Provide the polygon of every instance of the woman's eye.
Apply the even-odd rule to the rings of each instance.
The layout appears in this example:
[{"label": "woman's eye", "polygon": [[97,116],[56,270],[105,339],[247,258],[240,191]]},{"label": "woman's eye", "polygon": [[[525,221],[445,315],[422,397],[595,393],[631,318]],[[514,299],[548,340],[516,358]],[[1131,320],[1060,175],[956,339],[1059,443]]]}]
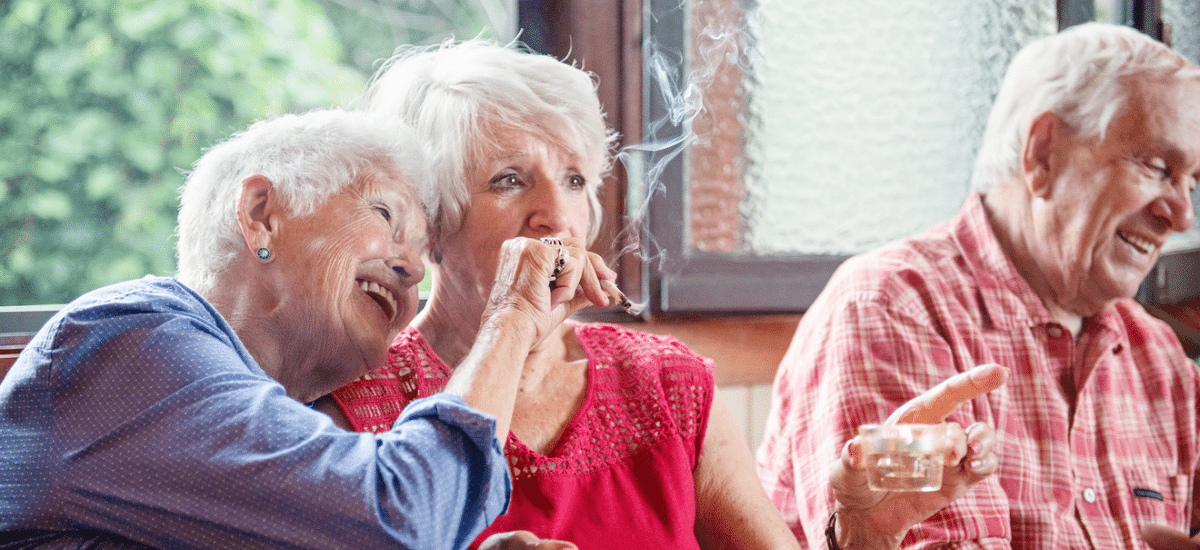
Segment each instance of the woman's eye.
[{"label": "woman's eye", "polygon": [[568,186],[573,189],[582,189],[586,187],[586,183],[585,179],[581,176],[577,175],[573,175],[568,178]]},{"label": "woman's eye", "polygon": [[502,189],[509,189],[518,187],[521,185],[521,181],[516,174],[504,174],[493,179],[491,183],[493,188]]},{"label": "woman's eye", "polygon": [[383,207],[375,207],[375,210],[382,216],[385,221],[390,222],[392,217],[390,212],[387,208]]}]

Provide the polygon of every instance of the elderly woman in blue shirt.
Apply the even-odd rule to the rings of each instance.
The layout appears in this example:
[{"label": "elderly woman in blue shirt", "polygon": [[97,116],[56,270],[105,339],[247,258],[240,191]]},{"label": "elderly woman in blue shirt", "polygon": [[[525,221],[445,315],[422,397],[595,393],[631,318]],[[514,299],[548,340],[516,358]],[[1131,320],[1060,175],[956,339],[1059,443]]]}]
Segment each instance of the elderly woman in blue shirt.
[{"label": "elderly woman in blue shirt", "polygon": [[343,431],[308,404],[382,363],[389,343],[416,313],[425,242],[424,157],[411,131],[371,116],[327,109],[258,123],[205,153],[183,187],[179,214],[177,278],[148,277],[95,290],[68,304],[34,337],[0,385],[0,548],[126,547],[189,548],[462,548],[507,506],[511,483],[499,441],[507,434],[523,356],[550,328],[589,303],[608,305],[598,280],[616,277],[599,259],[582,251],[561,259],[558,247],[528,239],[509,240],[477,343],[444,392],[406,410],[389,433],[375,435]]}]

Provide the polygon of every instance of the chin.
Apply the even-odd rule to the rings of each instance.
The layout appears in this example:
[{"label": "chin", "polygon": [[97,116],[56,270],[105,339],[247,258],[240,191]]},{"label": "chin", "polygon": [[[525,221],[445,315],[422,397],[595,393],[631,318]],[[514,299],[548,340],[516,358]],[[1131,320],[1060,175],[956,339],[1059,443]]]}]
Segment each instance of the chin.
[{"label": "chin", "polygon": [[369,352],[365,351],[361,354],[362,360],[361,364],[356,365],[354,370],[359,373],[352,379],[357,379],[363,375],[384,365],[387,357],[387,351],[390,345],[390,340],[381,346],[372,348]]},{"label": "chin", "polygon": [[383,339],[387,334],[381,334],[376,337],[365,337],[357,339],[349,346],[345,350],[339,369],[338,378],[347,378],[346,382],[356,380],[363,375],[384,365],[391,342],[391,339]]},{"label": "chin", "polygon": [[1089,280],[1082,280],[1079,288],[1081,295],[1096,303],[1102,309],[1110,306],[1115,302],[1122,299],[1135,297],[1142,283],[1151,269],[1134,269],[1128,266],[1121,266],[1125,269],[1110,269],[1106,277],[1094,277]]},{"label": "chin", "polygon": [[1145,278],[1145,274],[1134,281],[1129,281],[1115,285],[1111,288],[1106,301],[1109,306],[1118,300],[1127,298],[1131,299],[1136,296],[1142,282]]},{"label": "chin", "polygon": [[372,370],[360,364],[335,373],[332,373],[327,381],[328,385],[333,386],[321,395],[323,395],[334,392],[333,391],[359,379]]}]

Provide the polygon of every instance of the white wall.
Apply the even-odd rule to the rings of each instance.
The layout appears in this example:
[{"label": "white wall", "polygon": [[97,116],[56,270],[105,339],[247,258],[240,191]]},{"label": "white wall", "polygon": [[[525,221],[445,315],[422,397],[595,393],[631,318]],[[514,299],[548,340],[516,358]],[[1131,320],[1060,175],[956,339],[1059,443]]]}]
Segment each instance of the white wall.
[{"label": "white wall", "polygon": [[719,389],[725,401],[733,413],[747,438],[752,453],[756,451],[762,441],[764,428],[769,410],[772,390],[771,384],[752,385],[723,387]]}]

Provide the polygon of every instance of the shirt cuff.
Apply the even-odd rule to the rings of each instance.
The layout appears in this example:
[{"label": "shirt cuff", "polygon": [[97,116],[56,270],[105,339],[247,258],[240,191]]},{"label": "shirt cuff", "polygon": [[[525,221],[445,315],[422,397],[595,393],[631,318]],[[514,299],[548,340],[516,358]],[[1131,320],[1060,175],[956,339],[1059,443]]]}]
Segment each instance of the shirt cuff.
[{"label": "shirt cuff", "polygon": [[469,406],[460,396],[443,393],[437,393],[428,397],[413,401],[404,409],[393,425],[399,425],[407,420],[424,417],[435,417],[442,422],[463,432],[471,443],[480,451],[479,455],[485,457],[485,466],[489,471],[489,481],[484,490],[485,496],[484,511],[490,519],[508,512],[512,490],[512,480],[507,461],[504,456],[501,443],[495,435],[496,419]]}]

